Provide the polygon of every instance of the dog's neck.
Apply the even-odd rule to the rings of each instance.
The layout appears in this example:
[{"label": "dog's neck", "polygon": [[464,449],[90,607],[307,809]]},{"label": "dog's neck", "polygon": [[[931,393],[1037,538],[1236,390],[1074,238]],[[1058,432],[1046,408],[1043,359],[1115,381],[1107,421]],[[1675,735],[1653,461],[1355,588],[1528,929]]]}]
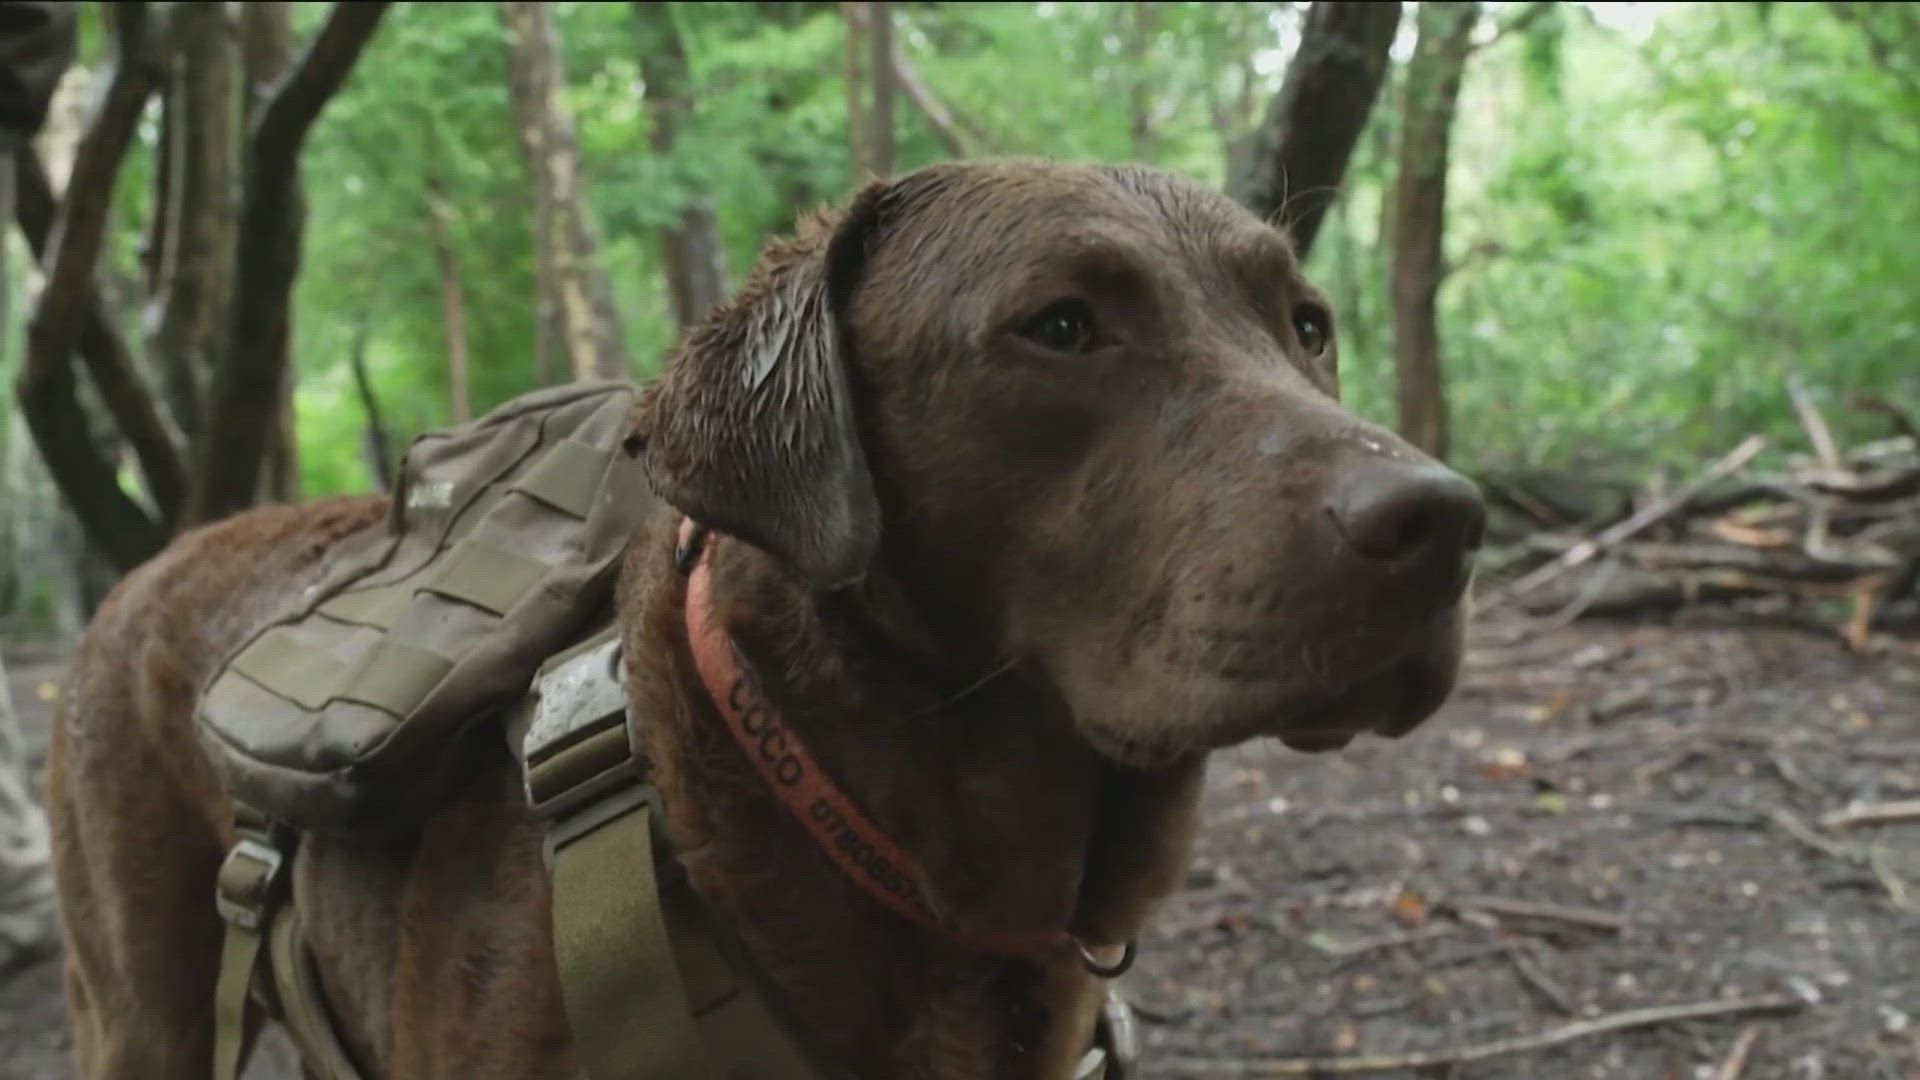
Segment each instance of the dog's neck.
[{"label": "dog's neck", "polygon": [[[956,689],[928,663],[913,663],[872,641],[876,629],[925,657],[927,628],[901,625],[897,609],[844,598],[828,606],[744,544],[711,537],[712,617],[728,630],[756,681],[837,784],[909,853],[920,872],[919,887],[944,920],[985,932],[1068,930],[1095,944],[1124,941],[1137,931],[1150,904],[1171,889],[1185,860],[1200,765],[1149,776],[1116,769],[1085,746],[1058,701],[1016,674]],[[1018,959],[982,954],[906,922],[861,892],[815,845],[729,737],[691,661],[685,628],[685,589],[657,545],[644,558],[648,588],[626,594],[643,605],[628,655],[674,656],[674,669],[635,681],[657,777],[678,848],[696,887],[726,916],[805,1028],[862,1076],[1054,1080],[1084,1048],[1100,988],[1069,951]]]}]

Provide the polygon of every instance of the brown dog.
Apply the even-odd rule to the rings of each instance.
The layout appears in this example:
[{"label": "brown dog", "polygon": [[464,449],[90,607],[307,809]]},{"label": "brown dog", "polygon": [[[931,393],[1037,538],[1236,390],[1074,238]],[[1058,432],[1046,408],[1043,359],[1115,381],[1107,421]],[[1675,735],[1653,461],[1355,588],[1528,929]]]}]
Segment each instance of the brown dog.
[{"label": "brown dog", "polygon": [[[915,857],[928,901],[949,921],[986,932],[1051,927],[1098,945],[1127,941],[1181,875],[1207,752],[1262,734],[1307,751],[1339,747],[1362,731],[1403,734],[1440,705],[1458,666],[1464,592],[1483,514],[1471,485],[1338,406],[1331,317],[1282,237],[1210,189],[1148,170],[1009,162],[941,166],[864,189],[846,210],[769,249],[740,295],[689,335],[634,420],[652,481],[671,506],[716,530],[708,555],[714,615],[828,774]],[[210,1069],[210,1001],[221,937],[211,883],[232,834],[231,811],[190,731],[197,689],[277,598],[315,579],[331,547],[379,519],[375,499],[262,509],[187,535],[114,591],[82,644],[52,748],[50,783],[77,1049],[84,1077],[200,1080]],[[909,924],[856,890],[775,799],[725,732],[690,662],[672,515],[647,527],[631,547],[619,590],[632,715],[641,718],[678,851],[698,892],[724,914],[801,1026],[858,1077],[928,1080],[1063,1078],[1089,1038],[1099,986],[1072,955],[984,956]],[[313,839],[302,847],[294,887],[340,1031],[370,1076],[474,1079],[579,1076],[554,972],[547,879],[512,761],[484,753],[457,798],[416,833]]]}]

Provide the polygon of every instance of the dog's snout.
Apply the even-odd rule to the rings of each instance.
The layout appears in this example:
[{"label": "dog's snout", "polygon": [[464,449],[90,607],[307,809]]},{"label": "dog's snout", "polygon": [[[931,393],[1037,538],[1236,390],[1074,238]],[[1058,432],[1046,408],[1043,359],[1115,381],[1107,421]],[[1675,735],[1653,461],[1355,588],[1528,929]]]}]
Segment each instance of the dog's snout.
[{"label": "dog's snout", "polygon": [[1463,586],[1471,558],[1482,542],[1485,526],[1485,509],[1477,487],[1462,476],[1436,463],[1381,460],[1350,468],[1336,482],[1325,507],[1345,543],[1359,560],[1383,569],[1405,567],[1444,583],[1454,593]]}]

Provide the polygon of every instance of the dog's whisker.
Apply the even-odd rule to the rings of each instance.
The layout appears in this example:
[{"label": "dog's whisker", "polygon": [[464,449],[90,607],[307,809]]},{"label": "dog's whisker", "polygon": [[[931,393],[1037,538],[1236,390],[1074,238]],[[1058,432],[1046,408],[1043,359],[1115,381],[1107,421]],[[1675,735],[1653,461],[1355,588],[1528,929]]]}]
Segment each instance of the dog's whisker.
[{"label": "dog's whisker", "polygon": [[973,682],[965,686],[950,696],[914,713],[915,716],[923,716],[951,706],[964,699],[1016,666],[1018,658],[1010,657],[1000,664],[990,669]]}]

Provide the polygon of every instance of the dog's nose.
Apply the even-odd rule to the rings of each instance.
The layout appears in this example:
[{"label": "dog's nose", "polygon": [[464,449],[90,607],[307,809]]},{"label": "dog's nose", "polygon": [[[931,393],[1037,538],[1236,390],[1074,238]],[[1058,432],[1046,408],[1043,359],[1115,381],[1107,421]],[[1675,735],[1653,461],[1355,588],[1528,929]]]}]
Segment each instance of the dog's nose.
[{"label": "dog's nose", "polygon": [[1438,463],[1381,460],[1350,468],[1336,483],[1327,501],[1327,511],[1347,544],[1362,560],[1383,569],[1404,567],[1423,578],[1430,578],[1454,595],[1464,586],[1471,558],[1481,545],[1485,528],[1485,509],[1476,485]]}]

